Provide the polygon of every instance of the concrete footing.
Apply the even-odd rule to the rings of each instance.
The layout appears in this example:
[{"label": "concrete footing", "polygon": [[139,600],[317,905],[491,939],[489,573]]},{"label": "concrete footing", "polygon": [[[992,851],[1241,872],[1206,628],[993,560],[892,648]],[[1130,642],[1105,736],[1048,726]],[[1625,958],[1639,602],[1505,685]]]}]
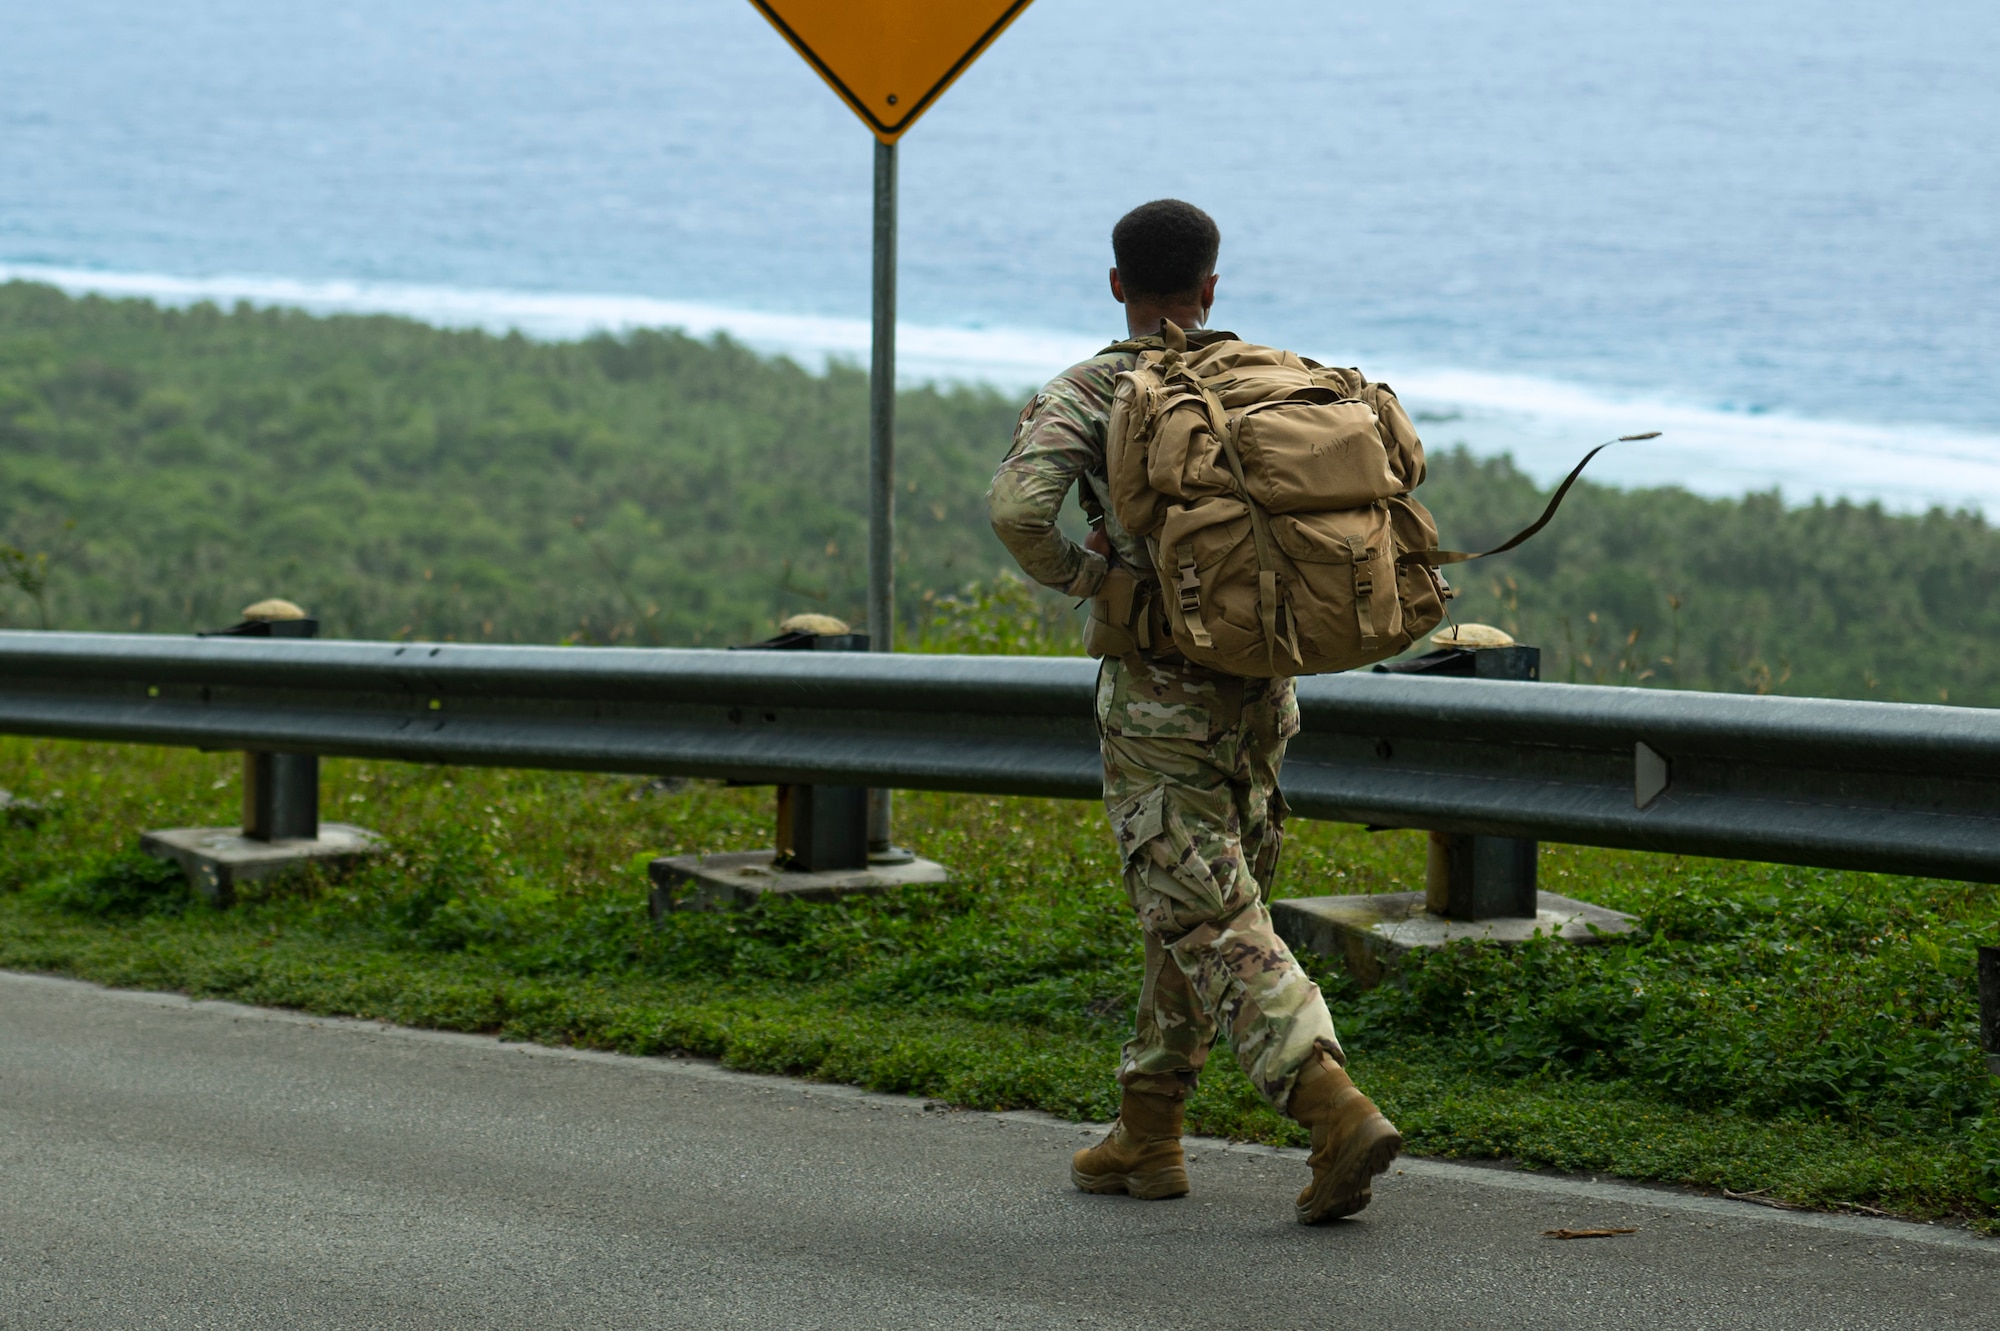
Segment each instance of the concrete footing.
[{"label": "concrete footing", "polygon": [[1340,960],[1365,988],[1379,983],[1410,952],[1464,940],[1516,943],[1526,941],[1539,933],[1574,943],[1588,943],[1631,931],[1639,921],[1633,916],[1547,892],[1536,893],[1536,916],[1456,920],[1429,912],[1423,891],[1384,894],[1286,899],[1270,903],[1276,929],[1289,945]]},{"label": "concrete footing", "polygon": [[237,884],[277,877],[313,865],[342,869],[385,848],[386,842],[375,832],[345,824],[321,824],[317,838],[258,840],[247,837],[237,828],[185,828],[143,832],[139,844],[145,853],[180,864],[198,892],[218,907],[232,904]]},{"label": "concrete footing", "polygon": [[917,857],[905,863],[874,865],[864,869],[805,872],[778,869],[774,849],[700,856],[679,856],[656,859],[650,863],[650,907],[655,920],[672,910],[708,910],[740,908],[772,895],[817,901],[831,900],[846,895],[912,885],[945,883],[950,872],[939,863]]}]

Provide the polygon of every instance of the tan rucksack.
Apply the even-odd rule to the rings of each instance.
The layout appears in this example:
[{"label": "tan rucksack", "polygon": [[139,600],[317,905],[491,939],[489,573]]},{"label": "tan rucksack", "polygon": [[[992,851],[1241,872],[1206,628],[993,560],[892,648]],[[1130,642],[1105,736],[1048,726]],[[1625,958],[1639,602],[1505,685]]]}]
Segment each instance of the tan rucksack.
[{"label": "tan rucksack", "polygon": [[[1438,550],[1436,527],[1427,509],[1409,494],[1426,475],[1421,440],[1392,390],[1352,370],[1324,367],[1288,352],[1224,337],[1190,339],[1169,321],[1160,336],[1114,346],[1139,353],[1139,365],[1117,379],[1107,441],[1108,487],[1119,524],[1146,544],[1159,578],[1157,587],[1116,566],[1094,601],[1085,646],[1099,657],[1170,646],[1195,664],[1240,677],[1274,677],[1344,671],[1396,655],[1441,622],[1451,593],[1436,567],[1482,556]],[[1486,555],[1512,548],[1544,526],[1583,467],[1579,463],[1537,523]]]}]

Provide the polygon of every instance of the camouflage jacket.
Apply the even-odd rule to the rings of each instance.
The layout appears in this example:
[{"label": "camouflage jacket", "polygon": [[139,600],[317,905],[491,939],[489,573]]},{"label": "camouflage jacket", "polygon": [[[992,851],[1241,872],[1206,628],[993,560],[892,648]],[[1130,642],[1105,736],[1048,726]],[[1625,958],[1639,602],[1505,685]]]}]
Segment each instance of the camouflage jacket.
[{"label": "camouflage jacket", "polygon": [[1058,515],[1071,487],[1081,481],[1103,519],[1103,527],[1121,561],[1138,570],[1151,571],[1151,561],[1143,545],[1124,531],[1111,511],[1106,470],[1106,439],[1116,377],[1137,365],[1136,353],[1111,351],[1077,363],[1048,383],[1020,414],[1011,449],[996,474],[987,498],[992,527],[1023,569],[1039,583],[1074,597],[1094,595],[1103,579],[1108,561],[1071,541],[1057,526]]},{"label": "camouflage jacket", "polygon": [[[1120,562],[1146,576],[1154,571],[1146,546],[1123,529],[1112,510],[1107,473],[1107,436],[1117,376],[1138,366],[1137,352],[1107,351],[1076,364],[1049,382],[1021,412],[1010,452],[1000,466],[987,496],[992,527],[1023,569],[1041,584],[1074,597],[1093,596],[1103,579],[1108,561],[1070,541],[1056,526],[1062,504],[1071,487],[1081,481],[1087,491],[1079,499],[1102,526]],[[1189,329],[1189,342],[1235,339],[1236,334],[1221,330]]]}]

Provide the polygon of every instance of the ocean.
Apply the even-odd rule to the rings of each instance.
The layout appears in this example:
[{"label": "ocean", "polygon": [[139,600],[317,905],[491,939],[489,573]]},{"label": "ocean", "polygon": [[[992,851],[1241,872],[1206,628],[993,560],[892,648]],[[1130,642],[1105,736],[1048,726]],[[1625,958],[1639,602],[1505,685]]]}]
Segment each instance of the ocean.
[{"label": "ocean", "polygon": [[[1508,454],[1546,480],[1607,435],[1660,428],[1662,439],[1612,450],[1592,470],[1607,481],[1697,489],[2000,511],[2000,161],[2000,21],[1966,0],[1776,0],[1638,7],[1570,0],[1405,0],[1390,4],[1038,0],[902,142],[902,369],[905,379],[983,382],[1020,392],[1123,330],[1105,291],[1109,225],[1132,203],[1172,193],[1209,208],[1225,232],[1216,324],[1386,378],[1417,411],[1430,445]],[[242,0],[14,0],[0,34],[0,273],[112,293],[370,310],[553,337],[640,325],[720,332],[809,363],[867,355],[870,137],[744,0],[396,0],[279,7]]]}]

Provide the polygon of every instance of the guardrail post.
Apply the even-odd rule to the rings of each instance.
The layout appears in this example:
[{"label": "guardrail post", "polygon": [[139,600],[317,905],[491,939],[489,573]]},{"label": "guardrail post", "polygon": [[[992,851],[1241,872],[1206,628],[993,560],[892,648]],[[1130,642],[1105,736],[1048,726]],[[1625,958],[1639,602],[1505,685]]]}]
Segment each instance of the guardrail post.
[{"label": "guardrail post", "polygon": [[1980,1004],[1981,1043],[1990,1071],[2000,1077],[2000,946],[1983,946],[1978,949],[1978,981]]},{"label": "guardrail post", "polygon": [[[243,836],[256,841],[311,840],[319,836],[319,755],[248,751],[243,754]],[[275,617],[284,613],[279,607],[296,611],[289,603],[262,602],[245,610],[245,621],[230,634],[279,638],[316,638],[318,622],[303,615]]]},{"label": "guardrail post", "polygon": [[[1430,831],[1424,891],[1282,899],[1271,903],[1274,922],[1287,944],[1339,960],[1364,988],[1380,982],[1407,953],[1463,940],[1520,943],[1540,932],[1580,944],[1632,930],[1636,917],[1538,890],[1538,842],[1532,839]],[[1516,644],[1504,631],[1468,623],[1433,636],[1437,649],[1418,658],[1375,666],[1382,673],[1532,682],[1540,679],[1540,649]],[[1393,746],[1384,738],[1376,753],[1385,762],[1393,760]]]},{"label": "guardrail post", "polygon": [[318,837],[319,756],[248,751],[244,754],[243,836],[263,842]]},{"label": "guardrail post", "polygon": [[[335,823],[322,826],[319,817],[319,755],[263,751],[243,752],[242,822],[240,829],[208,828],[169,829],[142,833],[140,843],[143,851],[179,864],[197,890],[218,907],[232,904],[238,883],[274,877],[312,863],[336,869],[383,848],[381,837],[363,828]],[[245,608],[242,622],[228,629],[200,636],[308,639],[317,637],[318,623],[292,602],[272,599]]]},{"label": "guardrail post", "polygon": [[[883,852],[876,844],[886,826],[888,791],[864,787],[793,783],[777,785],[775,846],[774,850],[664,857],[651,861],[649,907],[656,921],[672,910],[740,907],[771,893],[815,901],[895,886],[947,882],[949,872],[941,865],[894,847]],[[870,637],[827,615],[795,615],[781,623],[778,636],[737,650],[824,651],[869,651]]]},{"label": "guardrail post", "polygon": [[[862,869],[868,865],[871,825],[871,793],[865,786],[795,785],[778,786],[777,853],[780,864],[787,870],[807,873]],[[762,645],[785,649],[826,651],[867,651],[869,635],[849,632],[818,632],[779,638]]]},{"label": "guardrail post", "polygon": [[1524,839],[1431,832],[1426,869],[1426,908],[1438,915],[1457,920],[1477,920],[1493,918],[1534,918],[1537,913],[1537,880],[1538,842]]},{"label": "guardrail post", "polygon": [[[1536,918],[1538,842],[1527,839],[1431,832],[1426,867],[1426,909],[1439,916],[1457,920]],[[1467,625],[1434,638],[1463,645],[1446,646],[1410,661],[1377,667],[1381,672],[1434,676],[1531,681],[1540,679],[1540,649],[1513,643],[1511,638],[1483,626]]]}]

